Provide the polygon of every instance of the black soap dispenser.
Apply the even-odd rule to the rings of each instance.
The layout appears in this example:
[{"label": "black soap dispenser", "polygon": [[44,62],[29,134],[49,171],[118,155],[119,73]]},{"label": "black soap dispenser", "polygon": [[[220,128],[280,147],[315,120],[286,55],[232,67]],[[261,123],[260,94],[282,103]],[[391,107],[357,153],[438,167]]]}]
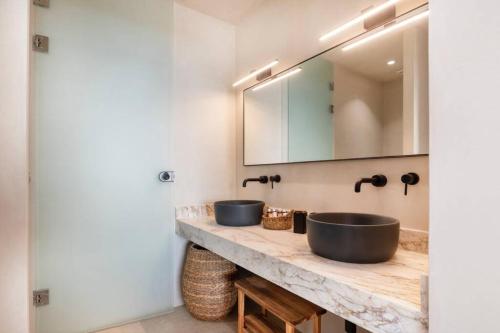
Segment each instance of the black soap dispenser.
[{"label": "black soap dispenser", "polygon": [[305,211],[294,211],[293,218],[293,232],[296,233],[301,234],[305,234],[307,231],[306,224],[306,220],[308,213]]}]

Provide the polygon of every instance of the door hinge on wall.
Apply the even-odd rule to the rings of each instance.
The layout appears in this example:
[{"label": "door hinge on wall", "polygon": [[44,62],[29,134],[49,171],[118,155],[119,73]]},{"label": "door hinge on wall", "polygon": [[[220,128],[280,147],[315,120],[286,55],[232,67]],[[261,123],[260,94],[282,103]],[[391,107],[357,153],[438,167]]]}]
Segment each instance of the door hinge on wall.
[{"label": "door hinge on wall", "polygon": [[33,293],[33,305],[37,307],[47,305],[49,304],[50,293],[49,289],[41,289],[39,290],[34,290]]},{"label": "door hinge on wall", "polygon": [[330,91],[334,91],[335,85],[333,81],[332,80],[329,84],[329,87]]},{"label": "door hinge on wall", "polygon": [[33,38],[32,43],[32,47],[33,51],[35,51],[47,53],[49,49],[49,37],[41,35],[34,35]]},{"label": "door hinge on wall", "polygon": [[33,0],[33,3],[34,5],[42,7],[47,8],[50,6],[50,0]]}]

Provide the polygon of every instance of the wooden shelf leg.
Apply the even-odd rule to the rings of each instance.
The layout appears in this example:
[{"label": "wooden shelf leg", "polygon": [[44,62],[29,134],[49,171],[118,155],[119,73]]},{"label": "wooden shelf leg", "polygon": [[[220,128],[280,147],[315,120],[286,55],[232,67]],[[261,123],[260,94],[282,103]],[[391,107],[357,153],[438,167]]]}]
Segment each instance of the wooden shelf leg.
[{"label": "wooden shelf leg", "polygon": [[245,303],[245,295],[243,291],[239,290],[238,291],[238,333],[244,333],[244,329]]},{"label": "wooden shelf leg", "polygon": [[294,326],[287,322],[286,325],[286,333],[293,333],[297,332],[295,330],[295,326]]},{"label": "wooden shelf leg", "polygon": [[265,307],[263,306],[261,306],[261,313],[265,318],[267,315],[267,311]]},{"label": "wooden shelf leg", "polygon": [[321,317],[317,315],[314,315],[313,318],[313,333],[321,333]]}]

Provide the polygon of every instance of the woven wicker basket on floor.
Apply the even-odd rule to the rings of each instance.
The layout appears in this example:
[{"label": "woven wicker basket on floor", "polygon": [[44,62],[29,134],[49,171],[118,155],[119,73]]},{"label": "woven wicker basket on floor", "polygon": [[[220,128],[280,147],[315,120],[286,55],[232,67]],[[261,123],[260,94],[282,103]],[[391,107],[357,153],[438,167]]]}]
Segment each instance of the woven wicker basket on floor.
[{"label": "woven wicker basket on floor", "polygon": [[236,302],[237,294],[234,284],[237,272],[235,265],[221,257],[195,244],[190,244],[188,248],[182,279],[182,292],[186,308],[196,319],[213,321],[222,319],[229,314]]}]

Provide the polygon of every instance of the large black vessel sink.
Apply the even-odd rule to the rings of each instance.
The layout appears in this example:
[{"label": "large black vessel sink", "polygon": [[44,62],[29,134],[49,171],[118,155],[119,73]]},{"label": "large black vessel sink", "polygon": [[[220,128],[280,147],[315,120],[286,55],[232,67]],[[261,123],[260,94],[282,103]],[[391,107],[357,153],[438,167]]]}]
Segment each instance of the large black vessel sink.
[{"label": "large black vessel sink", "polygon": [[261,223],[262,216],[263,214],[264,202],[255,200],[230,200],[226,201],[218,201],[214,203],[215,215],[216,222],[221,225],[230,226],[246,226],[257,225]]},{"label": "large black vessel sink", "polygon": [[309,245],[314,253],[320,256],[338,261],[353,263],[374,263],[387,261],[392,258],[398,248],[400,222],[396,219],[379,215],[352,213],[312,213],[307,218],[307,232]]}]

